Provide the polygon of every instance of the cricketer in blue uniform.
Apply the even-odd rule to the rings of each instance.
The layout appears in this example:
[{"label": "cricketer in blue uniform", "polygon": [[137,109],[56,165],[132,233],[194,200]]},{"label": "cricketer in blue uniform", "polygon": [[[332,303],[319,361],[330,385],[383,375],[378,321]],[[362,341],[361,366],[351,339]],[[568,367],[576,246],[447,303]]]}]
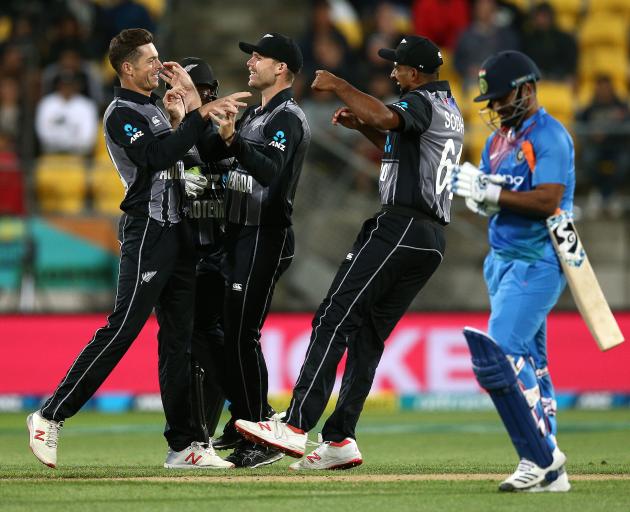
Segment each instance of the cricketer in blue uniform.
[{"label": "cricketer in blue uniform", "polygon": [[[547,479],[525,477],[532,469],[520,465],[516,473],[501,484],[501,490],[531,490],[566,491],[570,488],[566,474],[559,460],[565,456],[557,449],[556,399],[547,364],[546,319],[564,289],[566,282],[544,221],[557,210],[572,211],[575,180],[573,141],[566,129],[537,103],[535,82],[541,77],[537,67],[529,58],[519,52],[509,51],[490,57],[482,66],[480,73],[480,95],[474,101],[488,101],[486,111],[495,130],[486,142],[478,169],[468,163],[452,169],[451,192],[466,198],[466,205],[477,213],[489,216],[489,252],[484,263],[484,274],[490,301],[489,337],[501,348],[517,377],[518,390],[513,395],[522,395],[533,416],[535,427],[523,437],[510,431],[509,422],[526,423],[530,419],[502,414],[501,405],[494,401],[522,460],[536,463],[547,475]],[[475,367],[478,380],[491,394],[497,389],[486,381]],[[531,444],[538,442],[537,434],[550,449],[541,448],[538,453],[532,452]],[[549,467],[548,451],[561,469],[561,479],[557,474],[557,467]],[[474,366],[477,357],[471,346]]]}]

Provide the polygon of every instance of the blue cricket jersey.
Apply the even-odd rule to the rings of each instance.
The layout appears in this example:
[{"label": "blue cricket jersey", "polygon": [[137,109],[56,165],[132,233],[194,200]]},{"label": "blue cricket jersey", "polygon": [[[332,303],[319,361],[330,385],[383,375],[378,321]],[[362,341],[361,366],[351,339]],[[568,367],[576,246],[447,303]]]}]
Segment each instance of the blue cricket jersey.
[{"label": "blue cricket jersey", "polygon": [[[516,133],[509,137],[494,133],[488,138],[482,156],[480,169],[487,174],[500,174],[507,177],[507,182],[502,188],[514,191],[529,191],[541,184],[548,183],[563,184],[565,188],[560,205],[561,210],[572,211],[575,182],[574,149],[572,138],[565,128],[541,107],[535,114],[526,120]],[[543,259],[558,264],[544,219],[537,219],[506,209],[502,209],[489,220],[489,243],[496,255],[501,258],[533,261]]]}]

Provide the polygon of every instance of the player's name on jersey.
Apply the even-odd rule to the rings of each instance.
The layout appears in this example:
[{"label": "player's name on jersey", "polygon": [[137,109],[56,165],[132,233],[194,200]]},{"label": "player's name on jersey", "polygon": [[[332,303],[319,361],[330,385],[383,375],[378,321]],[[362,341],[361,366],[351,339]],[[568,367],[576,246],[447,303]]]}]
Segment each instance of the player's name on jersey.
[{"label": "player's name on jersey", "polygon": [[251,194],[253,190],[253,177],[250,175],[244,174],[237,171],[230,171],[228,175],[227,188],[233,190],[244,193]]},{"label": "player's name on jersey", "polygon": [[195,219],[204,218],[225,218],[225,208],[223,202],[217,199],[209,199],[205,200],[196,200],[192,201],[188,210],[188,216]]}]

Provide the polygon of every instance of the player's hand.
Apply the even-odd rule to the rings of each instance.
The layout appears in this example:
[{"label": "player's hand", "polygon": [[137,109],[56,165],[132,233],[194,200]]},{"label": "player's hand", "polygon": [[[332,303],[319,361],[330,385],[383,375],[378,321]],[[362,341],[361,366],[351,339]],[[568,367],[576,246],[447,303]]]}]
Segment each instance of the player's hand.
[{"label": "player's hand", "polygon": [[235,129],[236,115],[229,112],[226,116],[217,116],[211,113],[211,118],[214,120],[218,127],[218,132],[221,137],[228,147],[230,145],[234,137],[235,133]]},{"label": "player's hand", "polygon": [[323,70],[317,70],[315,74],[316,75],[311,87],[313,90],[322,92],[325,91],[334,91],[336,88],[343,80],[331,73],[327,71]]},{"label": "player's hand", "polygon": [[240,100],[251,96],[251,92],[237,92],[227,96],[219,98],[202,106],[199,110],[202,116],[206,119],[211,118],[216,121],[216,118],[225,118],[228,114],[232,114],[236,115],[241,107],[246,107],[248,104]]},{"label": "player's hand", "polygon": [[487,217],[490,217],[500,211],[500,207],[493,205],[486,204],[485,202],[478,202],[469,197],[465,199],[465,203],[468,208],[476,214]]},{"label": "player's hand", "polygon": [[178,88],[184,92],[184,100],[186,111],[189,112],[201,106],[201,100],[192,79],[185,69],[177,62],[164,62],[159,77],[173,88]]},{"label": "player's hand", "polygon": [[169,115],[172,124],[181,121],[184,117],[186,113],[185,106],[185,92],[180,88],[174,88],[168,90],[165,94],[162,101],[166,110]]},{"label": "player's hand", "polygon": [[357,116],[347,107],[339,107],[334,113],[331,121],[333,125],[340,125],[345,127],[351,129],[357,130],[361,124],[361,122]]},{"label": "player's hand", "polygon": [[463,163],[465,164],[453,166],[450,173],[450,179],[447,186],[452,193],[461,197],[470,198],[479,203],[484,203],[487,205],[498,205],[499,198],[502,190],[501,185],[506,179],[501,176],[493,176],[485,174],[476,167],[468,162]]},{"label": "player's hand", "polygon": [[195,168],[184,172],[185,184],[185,191],[187,196],[193,199],[201,195],[208,184],[207,178],[202,174]]}]

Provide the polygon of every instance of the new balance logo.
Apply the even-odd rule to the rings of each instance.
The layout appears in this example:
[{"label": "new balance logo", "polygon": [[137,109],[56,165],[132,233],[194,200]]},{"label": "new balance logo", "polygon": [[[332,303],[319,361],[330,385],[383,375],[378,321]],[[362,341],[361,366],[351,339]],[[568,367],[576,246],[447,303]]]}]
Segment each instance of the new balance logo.
[{"label": "new balance logo", "polygon": [[148,271],[142,273],[142,281],[148,283],[149,283],[152,278],[156,275],[157,271]]},{"label": "new balance logo", "polygon": [[196,465],[202,457],[204,455],[200,454],[196,457],[195,458],[195,454],[192,452],[186,457],[185,462],[188,462],[190,459],[191,464]]},{"label": "new balance logo", "polygon": [[34,436],[34,440],[35,439],[45,442],[45,440],[43,436],[45,435],[45,431],[41,430],[36,430],[36,435]]},{"label": "new balance logo", "polygon": [[267,424],[262,422],[259,422],[258,424],[261,430],[265,430],[271,431],[271,429],[270,425]]},{"label": "new balance logo", "polygon": [[241,292],[242,290],[242,284],[238,283],[233,283],[232,288],[233,291],[236,291]]},{"label": "new balance logo", "polygon": [[321,459],[321,458],[316,452],[312,452],[311,455],[310,455],[306,457],[309,462],[313,463],[316,461],[320,461]]}]

